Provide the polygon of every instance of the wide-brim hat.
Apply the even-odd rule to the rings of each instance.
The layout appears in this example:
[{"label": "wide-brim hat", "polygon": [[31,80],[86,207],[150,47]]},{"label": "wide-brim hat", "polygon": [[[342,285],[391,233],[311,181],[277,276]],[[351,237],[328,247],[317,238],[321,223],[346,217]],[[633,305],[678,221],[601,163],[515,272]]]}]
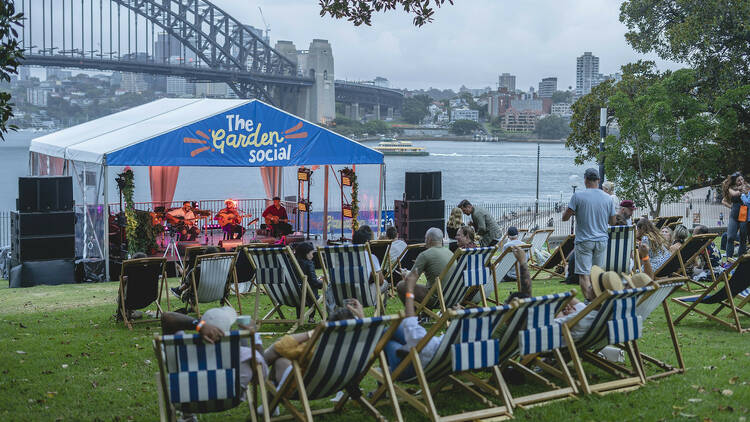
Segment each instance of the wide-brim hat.
[{"label": "wide-brim hat", "polygon": [[591,270],[591,279],[592,287],[596,296],[601,295],[606,290],[623,290],[624,286],[621,278],[619,274],[613,271],[604,271],[601,267],[594,265]]},{"label": "wide-brim hat", "polygon": [[640,288],[648,286],[653,280],[645,273],[641,272],[642,273],[637,273],[631,276],[623,275],[623,278],[627,281],[630,288]]}]

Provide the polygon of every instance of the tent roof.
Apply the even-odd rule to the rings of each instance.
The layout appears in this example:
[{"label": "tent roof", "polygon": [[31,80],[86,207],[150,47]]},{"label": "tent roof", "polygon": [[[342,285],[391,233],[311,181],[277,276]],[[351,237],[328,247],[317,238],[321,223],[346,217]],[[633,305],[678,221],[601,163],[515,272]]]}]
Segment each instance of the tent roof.
[{"label": "tent roof", "polygon": [[162,99],[33,139],[29,151],[72,160],[111,165],[152,166],[214,166],[237,167],[282,166],[337,164],[383,164],[383,157],[381,153],[298,117],[257,100],[199,99]]}]

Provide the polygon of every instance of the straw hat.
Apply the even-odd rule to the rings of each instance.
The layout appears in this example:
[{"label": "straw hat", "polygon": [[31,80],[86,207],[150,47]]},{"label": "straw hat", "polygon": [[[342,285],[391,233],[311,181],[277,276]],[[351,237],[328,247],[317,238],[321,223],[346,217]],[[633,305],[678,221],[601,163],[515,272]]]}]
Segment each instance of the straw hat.
[{"label": "straw hat", "polygon": [[631,288],[639,288],[648,286],[652,281],[650,277],[646,274],[641,272],[642,273],[637,273],[631,276],[623,275],[623,277],[628,283]]},{"label": "straw hat", "polygon": [[613,271],[609,271],[605,272],[601,267],[594,265],[591,270],[591,281],[594,292],[596,296],[600,296],[604,290],[623,290],[624,286],[621,278],[619,274]]}]

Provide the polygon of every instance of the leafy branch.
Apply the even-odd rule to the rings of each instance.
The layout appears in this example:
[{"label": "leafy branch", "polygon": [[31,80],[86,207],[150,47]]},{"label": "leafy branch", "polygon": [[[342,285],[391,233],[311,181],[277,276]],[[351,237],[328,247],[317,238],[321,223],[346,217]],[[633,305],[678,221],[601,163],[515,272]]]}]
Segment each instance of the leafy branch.
[{"label": "leafy branch", "polygon": [[[0,82],[10,82],[10,78],[11,74],[16,74],[23,58],[23,50],[19,48],[17,27],[22,27],[23,13],[15,13],[15,6],[13,0],[7,1],[0,1]],[[16,131],[18,126],[12,125],[6,123],[14,116],[13,109],[14,105],[11,101],[11,94],[8,92],[0,92],[0,140],[5,140],[5,134],[10,130]]]},{"label": "leafy branch", "polygon": [[446,3],[453,5],[453,0],[319,0],[321,10],[320,15],[324,16],[327,14],[334,18],[338,19],[345,18],[356,26],[365,25],[370,26],[373,12],[386,12],[402,8],[407,14],[414,15],[413,22],[414,25],[420,27],[426,23],[432,22],[434,13],[434,8],[438,8]]}]

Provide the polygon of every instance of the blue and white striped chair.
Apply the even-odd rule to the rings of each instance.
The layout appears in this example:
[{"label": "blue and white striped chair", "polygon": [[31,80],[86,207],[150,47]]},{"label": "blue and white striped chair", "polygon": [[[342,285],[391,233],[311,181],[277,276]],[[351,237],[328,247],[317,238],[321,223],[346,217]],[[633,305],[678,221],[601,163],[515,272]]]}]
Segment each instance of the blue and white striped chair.
[{"label": "blue and white striped chair", "polygon": [[437,320],[438,315],[429,309],[428,304],[434,301],[433,295],[437,295],[440,309],[444,314],[450,308],[466,303],[476,296],[476,292],[480,292],[482,306],[487,306],[486,297],[484,288],[487,284],[496,283],[490,268],[491,260],[497,249],[497,245],[492,247],[484,247],[464,249],[457,249],[446,267],[425,296],[421,303],[417,304],[416,313],[424,311]]},{"label": "blue and white striped chair", "polygon": [[553,233],[555,229],[538,229],[533,232],[530,236],[524,239],[524,242],[531,244],[531,258],[536,264],[541,265],[541,262],[536,262],[536,253],[533,251],[548,252],[548,249],[546,245],[549,238]]},{"label": "blue and white striped chair", "polygon": [[[568,292],[516,300],[511,303],[515,309],[515,313],[507,325],[508,327],[501,339],[502,349],[505,353],[502,357],[501,362],[506,362],[517,367],[531,378],[550,388],[545,392],[510,398],[514,406],[531,404],[573,396],[579,392],[575,383],[571,382],[567,366],[562,365],[556,370],[540,359],[540,354],[553,354],[557,362],[565,362],[560,350],[563,345],[561,336],[562,325],[554,321],[555,317],[575,295],[575,289]],[[566,387],[560,387],[532,370],[528,369],[530,362],[544,368],[552,368],[556,374],[565,374]],[[518,357],[520,361],[511,360]]]},{"label": "blue and white striped chair", "polygon": [[[245,339],[253,340],[249,331],[232,331],[213,344],[203,342],[199,334],[190,334],[154,336],[153,344],[159,367],[157,378],[161,421],[176,421],[176,411],[193,414],[202,413],[221,412],[238,406],[245,392],[240,382],[240,340]],[[253,403],[255,397],[247,396],[251,412],[255,410]],[[259,371],[259,366],[253,357],[251,361],[252,368]]]},{"label": "blue and white striped chair", "polygon": [[[359,387],[361,381],[375,362],[379,359],[381,367],[387,368],[387,361],[383,349],[402,320],[402,315],[385,316],[320,323],[316,328],[299,359],[292,361],[292,372],[276,390],[271,382],[266,382],[273,395],[269,409],[275,409],[280,403],[292,413],[304,415],[305,420],[312,421],[313,415],[317,415],[340,411],[350,398],[355,400],[374,417],[380,420],[385,419],[364,397]],[[332,396],[343,390],[345,394],[333,408],[311,410],[310,401]],[[398,402],[393,398],[391,404],[395,414],[402,420]],[[303,409],[296,409],[290,400],[299,400]]]},{"label": "blue and white striped chair", "polygon": [[[376,307],[375,315],[381,315],[383,311],[383,299],[380,293],[380,278],[373,273],[368,274],[369,269],[374,268],[374,264],[368,244],[349,244],[345,245],[318,247],[318,251],[323,268],[327,285],[326,289],[331,289],[336,305],[345,306],[345,300],[353,298],[358,300],[364,307]],[[372,277],[375,277],[372,284],[370,281]]]},{"label": "blue and white striped chair", "polygon": [[[244,251],[255,272],[255,281],[256,285],[263,288],[274,306],[262,319],[258,319],[258,312],[260,300],[260,289],[256,289],[255,309],[253,318],[259,327],[264,323],[289,323],[293,324],[289,332],[295,331],[298,326],[307,322],[309,317],[317,312],[320,316],[321,320],[325,320],[324,294],[316,300],[313,292],[294,255],[288,245],[279,247],[259,248],[245,248]],[[299,317],[295,319],[286,319],[282,311],[282,306],[293,307]],[[280,319],[271,319],[274,313],[278,313]],[[307,308],[308,302],[312,305]]]},{"label": "blue and white striped chair", "polygon": [[635,226],[610,226],[608,232],[609,238],[606,253],[606,257],[603,270],[607,271],[614,271],[623,274],[629,274],[631,271],[635,241]]},{"label": "blue and white striped chair", "polygon": [[[472,371],[490,368],[497,384],[503,389],[505,384],[497,366],[507,352],[501,342],[492,336],[513,314],[514,309],[510,304],[494,307],[472,308],[458,311],[449,310],[428,330],[424,338],[410,351],[408,355],[391,374],[387,366],[381,366],[382,372],[370,371],[382,384],[373,396],[372,403],[376,403],[388,390],[390,397],[394,393],[434,421],[446,418],[453,420],[470,420],[512,415],[512,407],[507,395],[480,378],[471,375]],[[447,416],[438,413],[433,393],[439,391],[444,382],[450,382],[460,388],[468,391],[484,405],[484,409]],[[419,354],[432,338],[447,324],[446,330],[435,353],[429,362],[421,362]],[[412,384],[419,383],[422,391],[419,398],[411,396],[406,390],[397,386],[393,381]],[[505,402],[504,406],[499,406],[485,398],[479,390],[501,397]],[[410,377],[401,376],[411,365],[414,369],[415,376]],[[460,377],[468,378],[472,385],[464,381]],[[437,387],[431,389],[431,384]]]},{"label": "blue and white striped chair", "polygon": [[235,253],[218,253],[197,256],[196,267],[200,267],[200,273],[199,280],[196,279],[194,270],[191,277],[193,298],[196,312],[200,318],[199,303],[207,303],[219,301],[223,304],[231,306],[227,298],[230,289],[233,284],[237,298],[237,302],[239,313],[242,313],[239,290],[234,269],[234,265],[236,257]]},{"label": "blue and white striped chair", "polygon": [[[636,352],[635,341],[642,336],[643,318],[636,313],[636,304],[646,294],[654,290],[651,286],[640,288],[614,291],[606,290],[595,299],[573,318],[563,324],[562,333],[576,371],[584,394],[628,388],[644,384],[646,380]],[[582,362],[579,351],[588,359],[599,363],[604,367],[612,367],[609,362],[600,358],[590,351],[597,351],[607,345],[616,345],[621,343],[628,353],[632,372],[635,376],[622,378],[618,380],[600,383],[595,385],[589,384]],[[574,341],[572,336],[571,329],[593,311],[597,312],[586,332],[579,340]]]}]

